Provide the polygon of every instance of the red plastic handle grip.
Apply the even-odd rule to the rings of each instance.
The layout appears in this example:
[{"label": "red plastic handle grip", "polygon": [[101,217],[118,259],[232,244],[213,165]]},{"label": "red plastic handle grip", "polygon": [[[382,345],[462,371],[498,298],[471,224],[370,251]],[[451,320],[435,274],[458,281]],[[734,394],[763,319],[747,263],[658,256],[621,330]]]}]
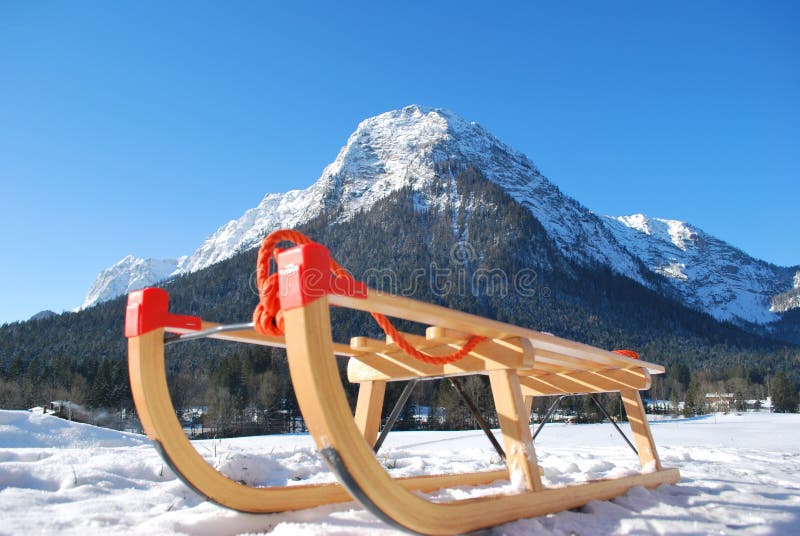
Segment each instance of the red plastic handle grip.
[{"label": "red plastic handle grip", "polygon": [[164,328],[168,331],[196,331],[201,329],[202,323],[200,317],[170,314],[168,310],[169,294],[161,288],[147,288],[129,293],[126,311],[125,332],[125,337],[135,337],[159,328]]}]

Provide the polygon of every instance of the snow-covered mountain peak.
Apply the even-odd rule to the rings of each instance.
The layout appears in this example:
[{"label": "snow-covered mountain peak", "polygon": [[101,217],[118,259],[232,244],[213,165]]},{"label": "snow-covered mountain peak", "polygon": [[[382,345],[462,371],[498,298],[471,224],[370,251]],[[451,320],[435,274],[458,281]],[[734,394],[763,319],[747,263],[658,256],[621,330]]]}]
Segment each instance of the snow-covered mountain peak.
[{"label": "snow-covered mountain peak", "polygon": [[498,140],[476,123],[467,121],[447,109],[411,105],[366,119],[361,122],[342,148],[334,161],[325,168],[315,187],[320,198],[333,198],[340,202],[342,217],[346,218],[358,209],[366,207],[393,191],[407,185],[420,185],[435,178],[435,164],[447,161],[472,164],[481,169],[491,180],[510,171],[509,166],[522,164],[526,184],[538,177],[538,171],[526,157]]},{"label": "snow-covered mountain peak", "polygon": [[335,160],[324,169],[317,185],[327,190],[339,188],[343,196],[345,212],[349,212],[348,200],[366,195],[370,198],[380,191],[399,189],[413,175],[424,174],[429,165],[430,148],[448,138],[450,128],[446,113],[436,109],[410,106],[399,110],[391,111],[362,121],[339,152]]},{"label": "snow-covered mountain peak", "polygon": [[175,259],[143,259],[128,255],[112,266],[99,273],[80,308],[83,309],[126,293],[146,287],[163,280],[179,272],[187,258],[186,256]]},{"label": "snow-covered mountain peak", "polygon": [[508,154],[511,158],[525,163],[528,167],[535,169],[527,157],[503,143],[475,122],[469,122],[451,111],[441,108],[410,105],[398,110],[391,111],[366,119],[360,123],[334,161],[323,170],[321,180],[344,173],[350,177],[363,177],[372,176],[378,180],[385,176],[392,176],[395,182],[405,180],[416,167],[447,159],[479,158],[483,161],[492,155],[491,149]]},{"label": "snow-covered mountain peak", "polygon": [[793,288],[798,289],[800,289],[800,271],[799,271],[794,275],[793,282]]}]

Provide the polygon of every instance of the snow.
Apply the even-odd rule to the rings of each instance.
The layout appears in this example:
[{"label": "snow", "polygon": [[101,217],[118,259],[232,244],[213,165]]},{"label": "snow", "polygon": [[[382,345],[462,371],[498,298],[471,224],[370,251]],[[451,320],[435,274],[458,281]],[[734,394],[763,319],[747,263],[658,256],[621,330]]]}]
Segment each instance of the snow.
[{"label": "snow", "polygon": [[[5,534],[257,534],[397,534],[354,503],[323,506],[303,511],[258,515],[237,513],[214,505],[189,490],[167,468],[145,437],[65,421],[49,415],[0,410],[0,533]],[[748,413],[654,421],[652,428],[664,466],[680,468],[682,482],[652,490],[636,487],[624,496],[610,501],[594,501],[579,510],[517,521],[487,530],[485,534],[797,534],[800,529],[800,415]],[[286,485],[334,480],[314,452],[308,435],[283,435],[194,442],[197,450],[229,476],[246,480],[250,485]],[[537,439],[536,454],[543,468],[545,485],[559,486],[591,478],[616,477],[637,472],[637,460],[609,424],[583,425],[548,424]],[[501,467],[498,458],[480,432],[392,432],[379,456],[395,476],[495,469]],[[448,490],[432,494],[436,500],[452,500],[511,490],[508,482],[501,481],[489,487]]]},{"label": "snow", "polygon": [[686,267],[686,264],[678,263],[673,260],[666,266],[657,266],[654,270],[655,272],[670,278],[677,279],[684,281],[689,279],[683,271]]},{"label": "snow", "polygon": [[684,222],[658,218],[649,218],[643,214],[639,213],[633,215],[616,217],[616,219],[628,227],[662,242],[670,243],[676,247],[684,251],[687,249],[687,244],[696,241],[698,236],[696,232],[692,230],[690,226]]}]

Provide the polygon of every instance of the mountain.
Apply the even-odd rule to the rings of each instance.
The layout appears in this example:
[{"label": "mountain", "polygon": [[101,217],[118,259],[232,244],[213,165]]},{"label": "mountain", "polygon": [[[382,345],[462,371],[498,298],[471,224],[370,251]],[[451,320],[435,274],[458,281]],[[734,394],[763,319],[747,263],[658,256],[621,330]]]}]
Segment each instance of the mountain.
[{"label": "mountain", "polygon": [[[527,157],[501,142],[476,123],[468,122],[448,110],[410,106],[367,119],[360,123],[334,161],[325,168],[317,181],[306,190],[295,190],[282,194],[268,193],[258,206],[245,212],[241,218],[228,222],[214,233],[169,276],[194,272],[257,245],[269,231],[284,227],[291,227],[318,216],[325,208],[339,211],[339,221],[344,221],[361,210],[367,210],[377,201],[406,185],[419,190],[436,179],[438,167],[461,169],[471,165],[481,170],[486,177],[502,187],[536,214],[564,251],[579,261],[611,265],[642,283],[647,281],[647,272],[637,260],[618,246],[600,218],[574,200],[562,194],[555,185],[547,180]],[[132,278],[113,267],[101,273],[84,302],[84,307],[118,296]],[[445,192],[438,192],[418,199],[423,206],[440,206],[447,201]],[[122,279],[118,284],[108,279],[110,269]],[[158,279],[137,278],[142,285],[153,284]]]},{"label": "mountain", "polygon": [[132,291],[152,285],[176,274],[185,260],[185,256],[179,259],[142,259],[129,255],[112,266],[100,272],[89,291],[81,307],[82,310],[95,304]]},{"label": "mountain", "polygon": [[[527,157],[501,142],[475,122],[468,122],[447,110],[409,106],[367,119],[360,123],[334,161],[326,167],[317,181],[306,190],[290,192],[284,195],[268,194],[259,206],[246,212],[239,220],[229,222],[210,237],[187,259],[184,272],[195,271],[245,249],[258,245],[267,231],[280,227],[290,227],[318,215],[324,208],[333,208],[339,212],[339,221],[347,220],[359,211],[369,209],[377,201],[407,185],[420,192],[438,179],[438,169],[457,170],[472,166],[532,211],[567,255],[586,264],[598,263],[613,266],[619,271],[641,282],[647,279],[640,263],[618,245],[599,217],[572,199],[562,194],[554,184],[547,180]],[[418,199],[421,206],[441,206],[448,201],[448,191],[435,191]]]},{"label": "mountain", "polygon": [[[503,143],[479,125],[443,109],[410,106],[361,121],[337,156],[310,188],[265,196],[259,205],[217,230],[194,253],[161,278],[195,272],[256,246],[270,230],[305,223],[325,212],[331,214],[335,222],[346,222],[387,196],[405,187],[414,192],[414,210],[440,209],[457,201],[454,191],[441,179],[469,168],[478,170],[485,179],[497,185],[538,220],[549,238],[566,259],[582,267],[602,266],[721,320],[747,324],[763,324],[779,320],[781,310],[772,304],[773,299],[792,289],[792,276],[799,268],[778,267],[753,258],[734,247],[686,223],[637,215],[620,217],[600,216],[561,192],[526,156]],[[160,275],[151,270],[152,278],[126,273],[125,259],[101,275],[84,303],[85,307],[155,281]],[[783,304],[795,305],[797,298],[778,300]],[[469,242],[469,235],[460,235],[459,240]]]},{"label": "mountain", "polygon": [[678,294],[682,302],[698,310],[707,312],[719,320],[735,321],[740,320],[761,324],[777,321],[780,310],[771,306],[773,298],[789,289],[794,276],[795,286],[800,278],[796,275],[798,268],[779,267],[757,259],[687,223],[674,220],[649,218],[641,213],[629,216],[606,217],[605,222],[617,240],[638,257],[652,271],[664,276]]}]

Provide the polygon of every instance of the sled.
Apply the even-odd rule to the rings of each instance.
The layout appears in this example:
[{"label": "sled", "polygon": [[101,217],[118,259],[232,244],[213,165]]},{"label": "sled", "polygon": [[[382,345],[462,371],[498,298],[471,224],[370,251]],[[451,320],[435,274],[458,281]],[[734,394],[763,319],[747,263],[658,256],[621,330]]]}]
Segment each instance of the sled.
[{"label": "sled", "polygon": [[[624,494],[634,486],[654,487],[679,481],[679,470],[662,468],[647,421],[639,391],[651,387],[651,375],[665,372],[661,365],[532,330],[407,298],[378,292],[342,273],[323,245],[310,242],[276,253],[278,272],[272,276],[273,312],[279,299],[279,322],[272,316],[266,329],[259,321],[257,308],[253,323],[223,326],[194,317],[169,314],[167,292],[153,287],[129,294],[125,331],[129,341],[129,368],[133,396],[144,429],[174,472],[201,495],[234,510],[259,513],[293,510],[355,499],[382,521],[404,530],[427,534],[455,534],[582,506],[593,500],[607,500]],[[168,393],[164,363],[164,344],[205,337],[286,348],[291,378],[302,415],[319,452],[341,484],[293,485],[259,488],[239,483],[219,473],[195,451],[181,427]],[[387,382],[459,377],[472,374],[487,374],[497,412],[507,470],[474,473],[436,475],[394,479],[386,471],[375,454]],[[534,396],[602,393],[620,392],[642,468],[641,474],[553,488],[544,488],[528,421]],[[347,345],[333,342],[329,312],[331,305],[372,313],[387,333],[386,341],[354,336]],[[503,494],[448,502],[432,502],[418,492],[487,484],[500,480],[510,481]],[[347,380],[360,385],[354,413],[350,407],[340,377],[335,355],[347,359]],[[424,336],[397,332],[383,315],[428,325]],[[266,248],[268,237],[259,256],[259,288],[263,306],[271,248]],[[269,242],[273,247],[284,234]],[[284,335],[266,334],[279,329]]]}]

